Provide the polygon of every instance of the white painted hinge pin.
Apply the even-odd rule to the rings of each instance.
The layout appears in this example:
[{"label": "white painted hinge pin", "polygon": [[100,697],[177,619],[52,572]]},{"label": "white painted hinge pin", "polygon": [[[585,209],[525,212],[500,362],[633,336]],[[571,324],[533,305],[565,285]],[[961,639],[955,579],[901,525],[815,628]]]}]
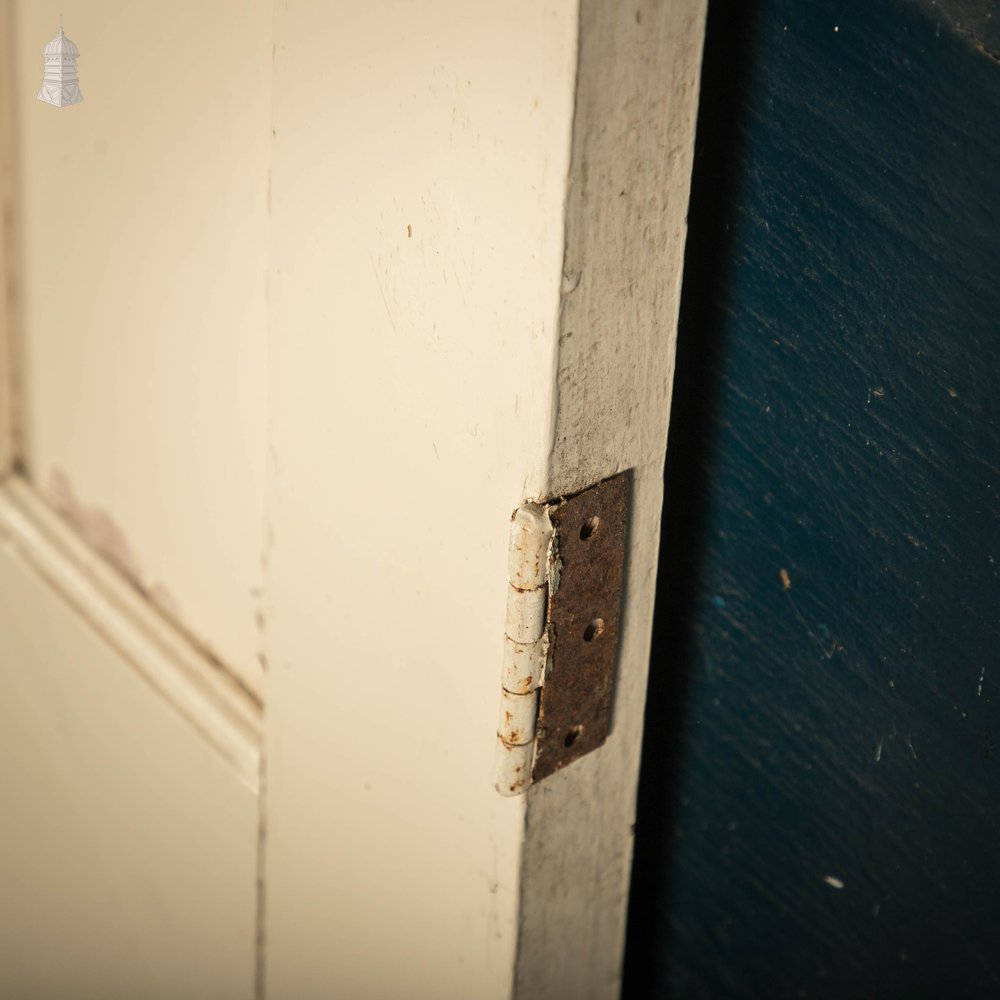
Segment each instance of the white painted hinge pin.
[{"label": "white painted hinge pin", "polygon": [[501,795],[510,796],[523,792],[530,783],[535,749],[535,729],[538,710],[539,688],[543,684],[549,644],[547,620],[549,561],[553,530],[546,505],[529,502],[519,507],[512,516],[508,568],[508,590],[502,675],[500,724],[498,729],[497,788]]}]

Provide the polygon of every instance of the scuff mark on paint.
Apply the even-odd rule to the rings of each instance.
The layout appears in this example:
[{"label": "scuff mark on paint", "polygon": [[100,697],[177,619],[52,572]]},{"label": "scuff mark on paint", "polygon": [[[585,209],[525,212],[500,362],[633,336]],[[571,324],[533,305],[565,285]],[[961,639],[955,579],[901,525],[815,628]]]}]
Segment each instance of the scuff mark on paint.
[{"label": "scuff mark on paint", "polygon": [[[173,596],[162,581],[154,581],[148,589],[148,596],[152,601],[173,618],[179,619],[180,615],[177,603]],[[143,589],[140,582],[140,589]]]},{"label": "scuff mark on paint", "polygon": [[121,529],[107,512],[97,507],[87,506],[78,500],[66,475],[59,467],[52,469],[48,486],[48,499],[57,512],[74,526],[90,547],[96,550],[134,583],[143,589],[142,574],[138,561]]},{"label": "scuff mark on paint", "polygon": [[176,600],[162,581],[146,581],[139,562],[122,529],[106,511],[96,506],[87,505],[78,499],[65,472],[57,466],[51,471],[45,496],[55,511],[76,530],[86,544],[115,568],[144,595],[173,618],[180,617]]}]

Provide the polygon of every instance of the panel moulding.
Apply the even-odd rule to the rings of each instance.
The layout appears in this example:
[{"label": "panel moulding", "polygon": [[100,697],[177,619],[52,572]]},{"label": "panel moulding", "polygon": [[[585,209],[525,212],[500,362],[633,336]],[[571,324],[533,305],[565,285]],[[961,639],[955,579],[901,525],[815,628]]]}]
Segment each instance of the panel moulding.
[{"label": "panel moulding", "polygon": [[246,786],[256,793],[259,783],[259,761],[262,726],[260,701],[151,606],[146,597],[95,554],[19,477],[13,476],[0,484],[0,543],[10,549],[69,604],[183,716]]}]

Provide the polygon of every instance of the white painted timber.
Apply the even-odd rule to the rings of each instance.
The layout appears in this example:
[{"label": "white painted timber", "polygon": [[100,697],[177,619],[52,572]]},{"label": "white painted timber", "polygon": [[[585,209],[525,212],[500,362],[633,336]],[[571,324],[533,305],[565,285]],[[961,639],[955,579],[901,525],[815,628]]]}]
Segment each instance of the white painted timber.
[{"label": "white painted timber", "polygon": [[[13,118],[14,100],[14,81],[11,72],[0,71],[0,478],[13,467],[17,453],[15,419],[17,408],[15,404],[16,296],[15,266],[16,258],[16,209],[15,144]],[[0,0],[0,65],[9,65],[13,52],[14,41],[11,30],[10,0]]]},{"label": "white painted timber", "polygon": [[558,353],[558,405],[549,486],[551,494],[570,494],[628,467],[634,470],[619,667],[611,735],[604,746],[529,789],[521,885],[520,934],[515,993],[517,1000],[613,998],[619,991],[657,556],[662,483],[704,26],[705,0],[639,0],[632,4],[584,0],[580,7],[579,58]]},{"label": "white painted timber", "polygon": [[[115,653],[193,728],[240,783],[255,793],[258,787],[261,734],[260,704],[257,698],[185,635],[164,619],[145,597],[100,558],[37,497],[32,489],[16,476],[0,483],[0,540],[51,587],[52,593],[87,621]],[[0,630],[10,627],[11,609],[0,606]]]},{"label": "white painted timber", "polygon": [[116,649],[41,576],[4,525],[0,535],[0,847],[0,996],[7,998],[83,998],[171,1000],[188,997],[252,1000],[254,988],[257,799],[232,769]]},{"label": "white painted timber", "polygon": [[493,788],[510,511],[544,492],[555,384],[554,359],[575,67],[577,8],[574,0],[471,5],[463,0],[350,4],[289,0],[275,6],[274,151],[272,185],[270,546],[267,563],[267,800],[265,932],[266,994],[271,999],[324,997],[500,1000],[512,994],[524,798],[504,799]]},{"label": "white painted timber", "polygon": [[[705,0],[620,5],[602,0],[520,0],[494,7],[449,0],[348,5],[302,0],[156,5],[94,0],[72,16],[87,102],[59,110],[36,102],[38,54],[60,12],[53,0],[0,0],[12,86],[3,176],[6,300],[0,366],[0,475],[20,460],[29,480],[8,476],[0,490],[0,787],[9,822],[0,841],[0,996],[251,996],[253,983],[258,693],[266,700],[266,790],[256,992],[269,998],[606,998],[618,994],[655,571],[660,496]],[[583,488],[624,468],[635,469],[620,673],[612,734],[606,746],[513,799],[494,789],[499,671],[511,697],[531,696],[546,662],[538,596],[507,601],[512,577],[521,595],[538,592],[536,573],[510,567],[506,527],[513,508]],[[532,745],[498,742],[512,774],[530,770]],[[515,642],[498,643],[508,621],[519,622]]]},{"label": "white painted timber", "polygon": [[268,161],[270,136],[271,0],[176,0],[163,4],[94,0],[65,11],[67,31],[78,46],[83,103],[57,109],[37,100],[43,47],[51,38],[63,7],[55,0],[13,0],[7,7],[14,26],[2,71],[13,76],[20,352],[19,457],[37,490],[172,618],[181,623],[251,686],[260,686],[259,635],[255,618],[260,598],[267,408],[266,373],[266,302]]}]

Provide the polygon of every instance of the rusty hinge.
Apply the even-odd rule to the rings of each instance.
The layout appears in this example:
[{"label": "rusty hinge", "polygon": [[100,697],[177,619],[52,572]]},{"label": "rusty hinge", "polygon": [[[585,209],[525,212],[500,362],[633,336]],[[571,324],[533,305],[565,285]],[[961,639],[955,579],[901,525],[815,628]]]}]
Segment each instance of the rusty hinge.
[{"label": "rusty hinge", "polygon": [[498,755],[497,789],[504,795],[515,795],[604,743],[610,731],[623,591],[630,476],[625,472],[575,495],[546,503],[525,503],[512,516]]}]

